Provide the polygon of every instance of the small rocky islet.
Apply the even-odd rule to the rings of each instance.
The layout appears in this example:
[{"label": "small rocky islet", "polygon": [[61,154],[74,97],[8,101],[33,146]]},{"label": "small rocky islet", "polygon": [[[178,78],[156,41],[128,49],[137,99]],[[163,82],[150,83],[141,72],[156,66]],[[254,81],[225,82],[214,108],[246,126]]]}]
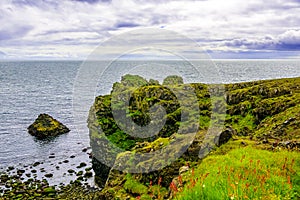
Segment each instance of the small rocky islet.
[{"label": "small rocky islet", "polygon": [[39,139],[45,139],[50,137],[54,137],[62,134],[67,133],[70,131],[68,127],[67,127],[63,124],[48,114],[44,113],[42,114],[40,114],[34,122],[27,128],[29,133]]},{"label": "small rocky islet", "polygon": [[[119,83],[115,83],[111,94],[97,97],[90,110],[88,122],[92,152],[91,156],[95,182],[103,189],[89,187],[81,183],[82,177],[93,175],[91,167],[84,171],[85,164],[79,162],[76,167],[80,170],[76,173],[80,178],[66,185],[56,188],[49,186],[45,180],[22,180],[17,176],[8,176],[5,172],[1,174],[2,197],[19,199],[26,198],[30,199],[41,198],[66,199],[171,199],[175,196],[172,188],[184,187],[178,183],[193,169],[200,165],[202,161],[198,156],[211,121],[212,111],[212,104],[208,85],[200,83],[189,84],[194,90],[198,100],[200,113],[199,128],[192,143],[187,149],[174,163],[154,163],[154,165],[166,165],[161,169],[147,173],[138,173],[132,174],[119,171],[114,168],[126,162],[126,166],[138,165],[142,168],[148,166],[142,162],[134,163],[131,158],[136,153],[145,153],[163,150],[176,139],[180,138],[180,134],[176,134],[180,127],[181,113],[180,104],[175,95],[167,86],[168,84],[180,89],[187,88],[180,77],[173,76],[168,78],[161,84],[157,81],[152,80],[148,81],[141,77],[134,75],[125,75]],[[223,99],[225,103],[221,109],[226,110],[224,128],[213,138],[214,144],[210,150],[208,158],[217,150],[218,154],[225,155],[235,148],[256,148],[274,152],[286,149],[292,152],[300,150],[300,78],[289,78],[287,79],[269,80],[230,84],[225,84],[225,94],[221,93],[217,98]],[[157,135],[143,139],[130,136],[120,129],[113,117],[112,108],[124,114],[124,104],[115,104],[114,100],[125,98],[130,92],[132,96],[128,107],[129,113],[123,116],[131,119],[140,126],[144,126],[150,123],[149,107],[158,104],[165,108],[167,117],[164,126]],[[107,140],[124,151],[114,154],[105,154],[100,150],[107,147],[105,145]],[[109,167],[99,162],[100,155],[103,158],[112,159],[113,166]],[[176,149],[167,152],[171,157]],[[97,132],[99,126],[103,132]],[[76,174],[70,168],[69,173]],[[183,180],[183,185],[188,183]],[[154,124],[159,122],[152,120]]]}]

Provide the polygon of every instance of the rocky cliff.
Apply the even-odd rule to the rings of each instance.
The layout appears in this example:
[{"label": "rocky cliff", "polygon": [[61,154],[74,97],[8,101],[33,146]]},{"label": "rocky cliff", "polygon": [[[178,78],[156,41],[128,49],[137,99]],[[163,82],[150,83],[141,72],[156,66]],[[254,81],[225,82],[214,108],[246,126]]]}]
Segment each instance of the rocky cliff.
[{"label": "rocky cliff", "polygon": [[[218,120],[212,117],[212,101],[208,85],[197,83],[185,85],[180,77],[173,76],[167,78],[162,85],[153,80],[148,81],[138,76],[127,75],[122,78],[121,83],[115,83],[111,94],[97,97],[90,111],[89,124],[91,144],[93,151],[93,167],[96,174],[96,182],[105,189],[102,192],[104,197],[125,199],[149,194],[149,184],[155,183],[161,186],[156,195],[162,195],[167,198],[170,194],[168,188],[171,183],[182,171],[200,163],[198,157],[202,142],[212,121]],[[300,139],[299,135],[300,121],[299,111],[300,78],[259,81],[244,83],[229,84],[225,85],[226,92],[212,98],[220,99],[215,102],[224,100],[225,104],[220,103],[218,109],[226,111],[223,131],[218,132],[213,142],[218,146],[222,145],[232,138],[247,137],[251,140],[266,144],[266,148],[272,149],[281,144],[285,148],[297,148]],[[176,94],[175,90],[182,91],[193,90],[197,98],[197,109],[186,110],[181,107],[180,92]],[[167,157],[157,160],[147,157],[139,157],[138,162],[133,158],[137,155],[149,153],[162,151]],[[129,121],[141,127],[148,127],[152,125],[151,131],[160,126],[158,133],[153,135],[140,129],[139,135],[134,135],[135,130],[139,129]],[[192,143],[186,142],[186,145],[180,146],[183,150],[176,149],[180,145],[174,145],[175,148],[167,148],[176,141],[184,142],[186,137],[194,137]],[[187,126],[183,130],[179,128],[185,124],[182,118],[184,112],[191,114],[189,123],[196,127]],[[130,173],[130,166],[138,166],[141,172]],[[184,100],[192,108],[195,103],[189,97]],[[148,162],[152,163],[152,167],[159,170],[149,170]],[[159,113],[163,113],[165,117],[161,119]],[[165,120],[162,127],[161,120]],[[178,134],[179,129],[184,132]],[[194,114],[196,110],[200,115]],[[178,152],[183,153],[177,156]],[[170,89],[169,84],[174,89]],[[164,112],[160,112],[163,107]],[[177,158],[172,161],[172,157]]]}]

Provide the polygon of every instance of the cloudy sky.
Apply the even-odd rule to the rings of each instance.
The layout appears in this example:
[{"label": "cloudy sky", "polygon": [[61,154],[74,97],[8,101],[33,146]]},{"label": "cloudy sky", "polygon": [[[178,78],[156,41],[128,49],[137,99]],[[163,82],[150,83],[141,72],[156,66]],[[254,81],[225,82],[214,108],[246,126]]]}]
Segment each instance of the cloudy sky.
[{"label": "cloudy sky", "polygon": [[84,59],[100,44],[115,36],[126,33],[131,30],[147,28],[164,29],[176,32],[194,40],[209,53],[212,58],[300,58],[300,0],[203,0],[199,1],[137,0],[57,0],[0,0],[0,59]]}]

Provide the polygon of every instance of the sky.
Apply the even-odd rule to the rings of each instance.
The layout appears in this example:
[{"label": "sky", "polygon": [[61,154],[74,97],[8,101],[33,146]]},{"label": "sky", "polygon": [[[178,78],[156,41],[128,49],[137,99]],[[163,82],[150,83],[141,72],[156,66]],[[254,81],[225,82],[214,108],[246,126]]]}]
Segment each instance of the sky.
[{"label": "sky", "polygon": [[[194,41],[214,59],[280,59],[285,58],[300,59],[300,0],[202,0],[198,1],[141,0],[34,0],[0,0],[0,59],[86,59],[98,46],[119,36],[126,38],[127,32],[151,28],[160,30],[162,29],[175,32]],[[180,41],[177,41],[171,44],[181,46],[186,52],[193,52],[188,46],[184,46],[184,40]],[[143,38],[143,33],[139,41],[140,45],[147,40],[144,44],[149,44],[149,38]],[[124,45],[131,46],[130,42],[115,45],[114,48]],[[165,39],[165,46],[171,40]],[[102,52],[106,55],[114,52]]]}]

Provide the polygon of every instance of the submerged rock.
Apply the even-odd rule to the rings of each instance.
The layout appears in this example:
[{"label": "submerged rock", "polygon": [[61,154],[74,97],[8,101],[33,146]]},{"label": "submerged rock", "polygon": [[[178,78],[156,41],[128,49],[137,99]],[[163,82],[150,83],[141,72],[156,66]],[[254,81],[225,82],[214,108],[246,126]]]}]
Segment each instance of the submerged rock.
[{"label": "submerged rock", "polygon": [[48,137],[51,137],[66,133],[70,131],[67,127],[60,122],[55,119],[49,115],[47,114],[40,114],[33,124],[31,124],[28,128],[28,133],[40,139],[44,139]]}]

